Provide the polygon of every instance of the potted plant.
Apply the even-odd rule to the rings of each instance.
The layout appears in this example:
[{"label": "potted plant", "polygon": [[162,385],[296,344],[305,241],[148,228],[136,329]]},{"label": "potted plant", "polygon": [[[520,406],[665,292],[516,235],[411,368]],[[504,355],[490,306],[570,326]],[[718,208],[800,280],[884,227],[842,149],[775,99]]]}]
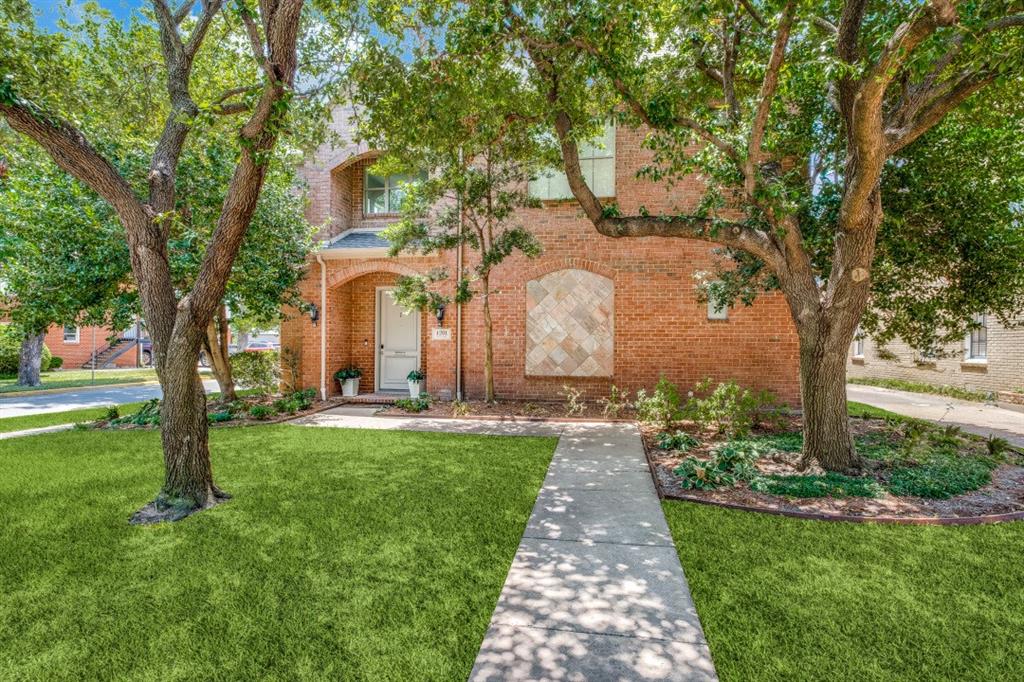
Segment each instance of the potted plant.
[{"label": "potted plant", "polygon": [[359,379],[362,374],[362,370],[355,366],[350,366],[343,369],[339,369],[333,376],[338,382],[341,388],[343,397],[355,397],[359,391]]},{"label": "potted plant", "polygon": [[407,376],[408,385],[411,398],[418,398],[422,391],[422,386],[425,376],[422,371],[417,369],[418,370],[412,370]]}]

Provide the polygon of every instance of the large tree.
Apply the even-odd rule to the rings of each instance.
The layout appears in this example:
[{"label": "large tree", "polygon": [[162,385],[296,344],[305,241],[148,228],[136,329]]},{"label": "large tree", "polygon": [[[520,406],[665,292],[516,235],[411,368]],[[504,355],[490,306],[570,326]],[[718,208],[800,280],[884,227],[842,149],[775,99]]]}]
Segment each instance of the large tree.
[{"label": "large tree", "polygon": [[[615,238],[655,236],[705,240],[721,245],[736,264],[732,284],[712,293],[752,295],[758,288],[779,288],[785,296],[799,337],[801,394],[805,420],[804,463],[815,460],[830,471],[853,468],[860,464],[848,428],[845,407],[845,362],[849,345],[872,298],[873,267],[884,218],[883,189],[900,165],[923,159],[910,148],[976,94],[994,87],[1019,100],[1024,44],[1024,8],[1019,1],[966,3],[952,0],[888,3],[848,0],[815,3],[793,0],[726,0],[691,4],[622,2],[573,4],[542,1],[483,0],[438,8],[431,2],[416,6],[421,11],[383,14],[382,26],[414,43],[413,58],[429,61],[437,71],[436,88],[481,64],[520,75],[515,88],[492,95],[525,119],[542,114],[554,132],[572,193],[598,233]],[[592,134],[595,124],[608,116],[652,131],[645,143],[654,156],[645,176],[665,183],[695,172],[707,183],[703,202],[680,213],[623,215],[614,203],[601,201],[588,186],[578,160],[578,142]],[[1014,239],[1014,231],[972,224],[970,230],[1000,247]],[[1021,306],[1021,289],[1012,294],[991,296],[1000,311]],[[914,239],[910,223],[891,223],[889,237]],[[973,311],[961,310],[943,319],[966,327]],[[903,175],[916,194],[924,179]],[[822,192],[836,197],[831,207],[824,203]],[[971,303],[985,304],[985,295],[974,295]],[[504,59],[479,59],[495,52]],[[970,172],[988,174],[983,165]]]},{"label": "large tree", "polygon": [[[0,114],[13,130],[41,146],[61,168],[105,199],[116,213],[128,245],[132,270],[155,351],[156,366],[164,396],[160,422],[166,478],[156,499],[133,516],[134,523],[176,519],[211,506],[227,497],[214,483],[209,455],[204,391],[195,366],[209,324],[223,298],[232,267],[253,216],[275,144],[287,128],[294,90],[303,0],[262,0],[257,4],[239,0],[227,12],[225,0],[185,0],[173,6],[165,0],[152,0],[151,14],[123,25],[112,19],[87,21],[76,32],[44,33],[36,29],[26,3],[7,2],[0,5]],[[200,143],[204,127],[231,124],[236,129],[235,166],[195,281],[188,290],[176,290],[167,245],[176,220],[178,168],[187,145]],[[132,139],[149,157],[143,177],[134,176],[117,155],[128,150],[109,141]],[[154,42],[159,46],[158,61],[150,59]]]}]

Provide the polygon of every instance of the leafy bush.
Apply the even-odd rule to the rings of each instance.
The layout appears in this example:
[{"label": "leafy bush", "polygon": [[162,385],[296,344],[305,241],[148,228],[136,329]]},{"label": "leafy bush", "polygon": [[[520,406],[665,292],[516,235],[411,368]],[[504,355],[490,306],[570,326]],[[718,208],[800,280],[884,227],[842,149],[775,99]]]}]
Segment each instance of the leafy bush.
[{"label": "leafy bush", "polygon": [[471,410],[469,403],[456,399],[451,403],[451,414],[455,417],[461,417],[470,414]]},{"label": "leafy bush", "polygon": [[119,410],[117,406],[108,407],[104,417],[108,421],[120,418]]},{"label": "leafy bush", "polygon": [[585,402],[581,400],[582,391],[568,384],[564,384],[559,394],[566,400],[566,415],[570,417],[579,415],[583,413],[585,409]]},{"label": "leafy bush", "polygon": [[280,376],[279,357],[277,352],[270,351],[252,352],[241,351],[230,356],[232,371],[236,380],[241,384],[249,388],[254,389],[256,393],[264,395],[277,391]]},{"label": "leafy bush", "polygon": [[778,475],[760,476],[751,481],[751,489],[761,492],[790,497],[802,498],[821,497],[866,497],[871,498],[881,496],[883,488],[874,480],[829,472],[823,475]]},{"label": "leafy bush", "polygon": [[403,398],[395,401],[395,406],[407,412],[414,413],[421,412],[429,408],[431,403],[431,397],[426,393],[422,393],[416,398]]},{"label": "leafy bush", "polygon": [[652,394],[648,396],[645,390],[641,389],[637,392],[634,404],[638,419],[643,422],[657,424],[666,432],[681,417],[679,392],[677,387],[663,376],[659,380]]},{"label": "leafy bush", "polygon": [[748,434],[753,426],[764,421],[776,422],[781,418],[782,409],[773,393],[766,391],[754,392],[743,388],[733,381],[718,383],[712,391],[712,379],[706,378],[695,387],[694,393],[703,395],[695,395],[688,400],[683,410],[684,416],[694,421],[703,428],[714,428],[717,432],[732,437],[741,437]]},{"label": "leafy bush", "polygon": [[48,367],[50,371],[60,369],[63,365],[64,361],[62,357],[56,356],[52,356],[50,360]]},{"label": "leafy bush", "polygon": [[758,475],[754,463],[760,454],[749,442],[734,442],[723,444],[716,448],[709,459],[701,460],[695,457],[687,457],[673,472],[680,477],[682,487],[689,489],[711,489],[734,484],[738,481],[755,479]]},{"label": "leafy bush", "polygon": [[266,405],[257,404],[250,407],[248,411],[251,417],[258,420],[266,420],[275,414],[274,408]]},{"label": "leafy bush", "polygon": [[599,398],[599,403],[603,404],[602,413],[605,417],[616,419],[623,410],[628,408],[630,404],[628,399],[629,393],[620,389],[616,386],[612,384],[608,398]]},{"label": "leafy bush", "polygon": [[947,499],[953,496],[980,488],[991,481],[991,471],[987,464],[976,459],[961,457],[938,458],[919,466],[899,468],[893,472],[888,487],[893,494],[914,496],[935,499]]},{"label": "leafy bush", "polygon": [[358,367],[353,365],[346,368],[340,369],[334,373],[334,378],[337,380],[342,382],[348,379],[354,379],[362,377],[362,370]]},{"label": "leafy bush", "polygon": [[158,426],[160,423],[160,400],[155,398],[143,404],[135,413],[114,418],[109,421],[110,426],[130,425],[139,426]]},{"label": "leafy bush", "polygon": [[681,431],[677,431],[673,433],[664,432],[659,434],[656,439],[656,445],[659,449],[686,452],[700,444],[699,440],[691,435]]},{"label": "leafy bush", "polygon": [[316,389],[308,388],[293,393],[291,397],[298,403],[298,409],[302,410],[309,409],[312,405],[316,395]]},{"label": "leafy bush", "polygon": [[235,417],[231,412],[226,410],[207,414],[208,422],[212,424],[226,422],[231,420]]},{"label": "leafy bush", "polygon": [[278,413],[295,414],[299,409],[298,403],[290,397],[286,398],[282,398],[275,401],[272,405],[273,409]]},{"label": "leafy bush", "polygon": [[[19,360],[23,335],[19,328],[14,325],[6,324],[0,324],[0,376],[11,376],[17,374],[19,367]],[[43,346],[40,371],[46,371],[51,367],[52,357],[50,349],[44,344]]]}]

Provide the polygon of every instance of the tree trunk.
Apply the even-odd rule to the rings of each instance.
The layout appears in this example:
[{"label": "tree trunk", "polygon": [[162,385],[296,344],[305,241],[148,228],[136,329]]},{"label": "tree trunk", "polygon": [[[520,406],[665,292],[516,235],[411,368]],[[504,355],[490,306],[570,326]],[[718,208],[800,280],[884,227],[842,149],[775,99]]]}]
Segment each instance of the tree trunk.
[{"label": "tree trunk", "polygon": [[481,280],[484,326],[484,356],[485,401],[489,403],[493,402],[495,398],[493,370],[493,338],[492,321],[489,302],[489,279],[488,275],[482,275]]},{"label": "tree trunk", "polygon": [[229,402],[237,399],[228,349],[229,345],[226,310],[222,304],[215,319],[211,319],[206,328],[206,350],[211,362],[212,369],[219,386],[222,401]]},{"label": "tree trunk", "polygon": [[160,415],[161,436],[165,468],[165,479],[163,487],[155,500],[132,515],[131,524],[142,524],[179,520],[194,512],[212,507],[229,496],[214,485],[208,446],[208,426],[206,414],[206,400],[201,378],[197,370],[197,354],[178,347],[168,354],[160,373],[163,392]]},{"label": "tree trunk", "polygon": [[814,343],[806,344],[801,340],[800,365],[801,393],[803,412],[803,452],[801,464],[804,468],[815,461],[825,470],[838,472],[851,471],[859,468],[860,462],[851,437],[846,405],[846,352],[836,352],[831,339],[820,338]]},{"label": "tree trunk", "polygon": [[41,369],[42,351],[44,346],[44,333],[26,335],[23,339],[20,351],[17,385],[33,387],[41,385],[40,375]]}]

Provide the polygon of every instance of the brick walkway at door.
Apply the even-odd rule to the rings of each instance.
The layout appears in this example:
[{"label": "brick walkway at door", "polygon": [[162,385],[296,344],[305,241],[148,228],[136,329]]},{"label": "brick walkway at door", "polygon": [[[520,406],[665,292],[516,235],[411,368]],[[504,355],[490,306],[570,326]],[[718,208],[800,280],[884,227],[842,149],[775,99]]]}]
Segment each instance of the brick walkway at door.
[{"label": "brick walkway at door", "polygon": [[567,424],[377,417],[369,409],[349,407],[321,413],[296,421],[306,425],[477,433],[497,435],[558,435],[559,443],[506,581],[470,677],[472,681],[495,680],[712,680],[716,676],[703,632],[646,464],[637,427],[625,424]]}]

